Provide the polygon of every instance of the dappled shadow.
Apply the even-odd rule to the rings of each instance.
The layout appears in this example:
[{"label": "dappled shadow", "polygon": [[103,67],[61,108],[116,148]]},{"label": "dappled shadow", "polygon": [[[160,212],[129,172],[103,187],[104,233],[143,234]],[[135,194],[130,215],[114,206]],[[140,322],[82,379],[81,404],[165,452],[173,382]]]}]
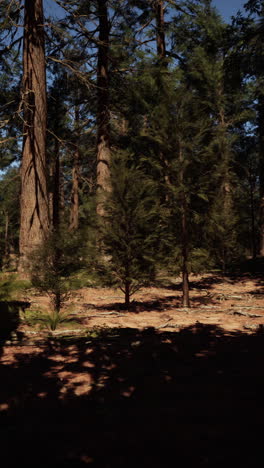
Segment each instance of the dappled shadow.
[{"label": "dappled shadow", "polygon": [[151,328],[140,331],[136,329],[104,329],[96,336],[76,341],[51,341],[34,355],[16,352],[15,362],[2,365],[0,374],[1,382],[1,397],[0,402],[4,424],[1,439],[3,446],[1,455],[9,457],[7,466],[54,467],[87,466],[104,468],[185,466],[198,467],[219,467],[228,462],[241,467],[253,466],[258,459],[258,450],[262,450],[261,439],[263,419],[263,353],[264,337],[261,331],[251,335],[236,333],[227,336],[222,329],[211,325],[196,324],[177,333],[160,333]]},{"label": "dappled shadow", "polygon": [[264,301],[264,276],[258,278],[254,278],[254,282],[256,287],[257,288],[249,292],[249,294],[251,294],[255,296],[260,298],[261,299],[262,297]]}]

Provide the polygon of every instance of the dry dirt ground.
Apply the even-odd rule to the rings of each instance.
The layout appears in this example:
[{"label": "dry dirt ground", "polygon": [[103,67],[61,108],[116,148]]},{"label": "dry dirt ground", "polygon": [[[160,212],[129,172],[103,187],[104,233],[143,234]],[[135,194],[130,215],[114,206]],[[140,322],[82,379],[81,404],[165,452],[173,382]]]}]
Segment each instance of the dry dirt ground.
[{"label": "dry dirt ground", "polygon": [[[104,288],[100,289],[87,288],[75,292],[72,296],[64,310],[69,316],[77,322],[76,333],[95,327],[125,327],[143,329],[151,326],[156,329],[177,330],[198,323],[216,325],[221,327],[228,332],[237,331],[255,331],[260,325],[264,325],[264,282],[259,278],[252,278],[245,276],[229,278],[208,275],[201,277],[191,277],[191,308],[187,309],[181,306],[181,285],[179,281],[166,280],[166,286],[150,287],[140,290],[133,298],[130,311],[126,311],[123,305],[124,295],[118,290]],[[49,309],[48,299],[44,297],[25,295],[22,299],[30,302],[32,308]],[[57,333],[59,335],[68,334],[65,323]],[[22,324],[20,330],[30,336],[30,328]],[[74,334],[74,328],[69,332]]]},{"label": "dry dirt ground", "polygon": [[[24,463],[29,467],[67,467],[118,468],[183,466],[204,467],[219,467],[229,463],[233,466],[256,467],[262,449],[264,370],[264,285],[262,279],[245,276],[225,278],[207,275],[191,278],[191,309],[181,308],[181,283],[172,281],[139,291],[135,296],[129,312],[122,306],[123,294],[111,289],[83,289],[75,292],[65,310],[74,323],[71,327],[66,323],[51,335],[19,322],[0,344],[0,416],[3,422],[1,437],[3,445],[1,453],[7,460],[2,467],[14,467]],[[48,308],[48,303],[45,297],[25,295],[19,299],[30,302],[30,308]]]}]

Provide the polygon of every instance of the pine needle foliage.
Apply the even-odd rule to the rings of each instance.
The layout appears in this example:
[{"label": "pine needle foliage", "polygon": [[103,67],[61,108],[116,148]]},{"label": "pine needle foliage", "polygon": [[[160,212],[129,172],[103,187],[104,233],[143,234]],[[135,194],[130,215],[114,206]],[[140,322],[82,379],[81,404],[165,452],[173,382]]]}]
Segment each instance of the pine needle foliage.
[{"label": "pine needle foliage", "polygon": [[73,274],[81,269],[83,263],[82,256],[83,254],[79,237],[73,233],[69,234],[66,230],[59,229],[51,233],[41,246],[36,249],[33,254],[31,264],[31,280],[32,284],[39,292],[49,296],[53,311],[52,320],[56,326],[59,322],[60,310],[70,297],[71,292],[74,282]]},{"label": "pine needle foliage", "polygon": [[114,282],[125,295],[125,306],[129,308],[131,296],[148,282],[155,269],[155,263],[158,257],[161,225],[160,220],[160,209],[157,197],[156,187],[139,168],[135,167],[128,156],[123,152],[113,163],[111,168],[112,182],[112,190],[105,205],[105,214],[102,224],[102,236],[104,253],[109,259],[110,274]]}]

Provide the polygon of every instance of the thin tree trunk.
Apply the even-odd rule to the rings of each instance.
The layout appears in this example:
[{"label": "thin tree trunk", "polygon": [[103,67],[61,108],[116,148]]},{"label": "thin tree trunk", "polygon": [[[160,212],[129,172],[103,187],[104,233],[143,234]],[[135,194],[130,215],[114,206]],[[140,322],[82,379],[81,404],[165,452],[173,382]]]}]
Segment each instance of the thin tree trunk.
[{"label": "thin tree trunk", "polygon": [[162,0],[156,0],[154,6],[155,4],[156,18],[156,29],[157,53],[160,60],[163,60],[166,56],[165,34],[165,30],[164,11],[164,1]]},{"label": "thin tree trunk", "polygon": [[9,234],[9,213],[7,212],[4,213],[5,217],[5,227],[4,242],[4,246],[3,265],[3,269],[8,268],[9,264],[10,256]]},{"label": "thin tree trunk", "polygon": [[60,145],[58,140],[56,138],[55,143],[55,162],[54,166],[53,183],[53,190],[52,217],[52,221],[53,229],[56,230],[59,228],[60,222]]},{"label": "thin tree trunk", "polygon": [[190,307],[189,286],[188,258],[188,237],[187,214],[187,202],[185,193],[184,189],[184,185],[183,152],[180,144],[179,146],[179,150],[180,172],[181,196],[181,222],[182,244],[182,282],[183,298],[182,302],[184,307]]},{"label": "thin tree trunk", "polygon": [[[219,136],[221,140],[221,148],[222,178],[222,182],[220,188],[223,198],[223,205],[221,209],[223,213],[223,225],[224,231],[222,231],[222,271],[225,276],[225,274],[229,259],[230,245],[230,236],[228,233],[230,230],[230,225],[229,225],[232,220],[233,209],[232,208],[232,192],[230,178],[230,151],[229,144],[227,140],[228,125],[226,121],[225,110],[223,107],[220,107],[219,112]],[[221,101],[224,92],[222,82],[218,90],[218,96]]]},{"label": "thin tree trunk", "polygon": [[7,211],[5,214],[5,252],[4,256],[7,261],[8,264],[9,250],[10,252],[9,245],[9,215]]},{"label": "thin tree trunk", "polygon": [[251,222],[251,241],[252,255],[252,259],[255,259],[257,255],[256,235],[256,228],[255,211],[254,192],[254,183],[252,179],[252,176],[250,176],[250,202]]},{"label": "thin tree trunk", "polygon": [[107,0],[98,0],[99,30],[98,62],[97,67],[97,98],[98,102],[97,125],[97,190],[98,194],[97,213],[102,216],[104,215],[104,208],[103,206],[104,196],[106,192],[110,191],[110,136],[110,123],[109,100],[109,73],[108,66],[109,44],[109,27],[107,5]]},{"label": "thin tree trunk", "polygon": [[79,154],[79,150],[77,147],[74,152],[73,160],[72,179],[72,189],[71,198],[70,219],[69,231],[77,230],[79,225],[79,158],[80,160]]},{"label": "thin tree trunk", "polygon": [[258,119],[259,141],[259,172],[260,188],[259,192],[260,196],[260,228],[259,251],[259,255],[264,257],[264,97],[260,96],[258,100]]},{"label": "thin tree trunk", "polygon": [[79,132],[79,110],[76,105],[75,112],[75,124],[77,135],[77,139],[76,146],[73,157],[72,180],[71,206],[70,209],[70,220],[69,229],[70,231],[77,230],[79,225],[79,181],[80,163],[79,140],[80,137]]},{"label": "thin tree trunk", "polygon": [[[159,63],[163,68],[167,68],[166,55],[165,29],[164,12],[164,0],[155,0],[154,4],[156,21],[156,40],[157,52]],[[163,175],[166,188],[170,185],[170,180],[168,172],[169,172],[169,163],[167,157],[161,149],[160,154],[160,159],[163,170]],[[168,202],[169,198],[168,193],[165,193],[164,199]],[[163,92],[162,88],[161,90],[162,94]]]},{"label": "thin tree trunk", "polygon": [[130,282],[128,281],[126,281],[125,286],[125,305],[128,310],[130,307]]},{"label": "thin tree trunk", "polygon": [[65,214],[65,182],[64,175],[61,163],[60,166],[59,182],[60,192],[59,200],[60,206],[60,214],[61,218],[64,218]]},{"label": "thin tree trunk", "polygon": [[44,41],[43,12],[42,0],[25,0],[23,66],[23,98],[24,120],[24,135],[21,174],[21,200],[20,241],[19,245],[20,255],[19,269],[23,271],[26,267],[27,259],[34,248],[40,244],[47,235],[49,228],[49,209],[46,174],[46,119],[47,113]]}]

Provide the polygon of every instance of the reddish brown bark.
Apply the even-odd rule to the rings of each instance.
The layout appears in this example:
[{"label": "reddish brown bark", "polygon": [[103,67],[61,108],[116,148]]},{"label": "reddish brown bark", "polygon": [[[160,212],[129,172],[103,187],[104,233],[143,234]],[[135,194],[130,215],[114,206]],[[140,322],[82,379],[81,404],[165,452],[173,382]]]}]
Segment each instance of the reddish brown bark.
[{"label": "reddish brown bark", "polygon": [[46,94],[45,58],[44,47],[43,10],[42,0],[25,0],[23,66],[23,95],[24,135],[21,174],[21,198],[20,245],[20,270],[25,269],[27,258],[35,247],[40,244],[47,234],[49,229],[49,216],[46,174],[46,117],[47,113]]},{"label": "reddish brown bark", "polygon": [[99,30],[98,60],[97,69],[97,100],[98,104],[97,123],[97,179],[98,197],[97,212],[100,216],[104,214],[103,203],[104,197],[104,193],[110,190],[110,136],[109,138],[110,130],[109,93],[109,71],[108,67],[109,43],[109,28],[107,4],[107,0],[98,0]]}]

